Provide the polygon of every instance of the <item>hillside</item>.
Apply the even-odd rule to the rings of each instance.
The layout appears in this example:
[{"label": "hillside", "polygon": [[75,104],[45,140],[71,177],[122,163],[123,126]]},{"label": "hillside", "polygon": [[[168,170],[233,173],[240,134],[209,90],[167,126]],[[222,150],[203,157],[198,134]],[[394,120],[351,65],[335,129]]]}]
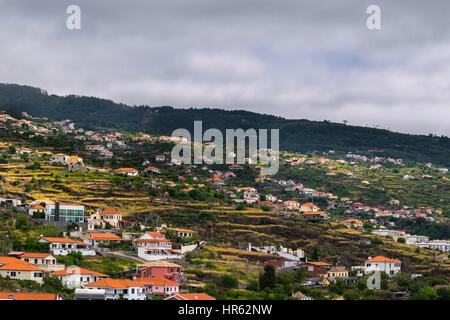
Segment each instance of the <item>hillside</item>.
[{"label": "hillside", "polygon": [[152,134],[163,134],[170,135],[175,128],[186,128],[193,131],[193,120],[203,120],[203,129],[210,128],[217,128],[221,130],[228,128],[269,128],[280,128],[280,147],[284,150],[304,152],[315,150],[322,151],[334,150],[343,152],[359,150],[389,156],[439,164],[446,166],[450,166],[450,139],[446,137],[437,137],[402,134],[378,129],[345,125],[326,121],[322,122],[303,120],[291,120],[270,115],[266,115],[244,111],[227,111],[219,109],[177,109],[169,107],[130,106],[103,99],[71,95],[63,97],[49,94],[38,88],[9,84],[0,84],[0,106],[6,111],[16,116],[24,111],[33,116],[46,117],[52,120],[60,120],[70,118],[82,127],[88,129],[112,128],[116,130],[139,131]]}]

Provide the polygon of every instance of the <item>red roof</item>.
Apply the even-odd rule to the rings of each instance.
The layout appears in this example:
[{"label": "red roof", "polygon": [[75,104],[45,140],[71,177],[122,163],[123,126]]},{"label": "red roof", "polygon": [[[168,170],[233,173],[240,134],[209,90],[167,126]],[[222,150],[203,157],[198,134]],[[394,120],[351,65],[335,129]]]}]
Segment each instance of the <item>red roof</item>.
[{"label": "red roof", "polygon": [[400,260],[396,259],[390,259],[383,256],[376,256],[376,257],[366,260],[366,262],[401,262]]},{"label": "red roof", "polygon": [[331,266],[330,264],[323,262],[308,262],[306,263],[312,264],[318,266]]},{"label": "red roof", "polygon": [[117,215],[121,214],[114,209],[110,207],[104,210],[100,213],[102,215],[107,214],[112,214]]},{"label": "red roof", "polygon": [[44,210],[46,209],[42,206],[38,204],[33,206],[32,205],[31,209]]},{"label": "red roof", "polygon": [[108,241],[123,241],[123,239],[118,236],[114,234],[108,233],[92,233],[91,232],[90,237],[86,238],[89,240]]},{"label": "red roof", "polygon": [[56,237],[43,237],[42,239],[46,240],[50,242],[68,243],[77,243],[77,241],[68,238]]},{"label": "red roof", "polygon": [[204,293],[193,293],[189,294],[175,294],[174,297],[178,299],[176,300],[216,300],[216,299]]},{"label": "red roof", "polygon": [[161,276],[157,276],[159,277],[151,278],[139,278],[135,280],[140,284],[150,286],[150,285],[153,286],[153,285],[158,286],[179,286],[179,284],[171,280],[165,278]]},{"label": "red roof", "polygon": [[311,211],[303,213],[303,215],[319,215],[325,212],[323,211]]},{"label": "red roof", "polygon": [[19,256],[22,258],[45,258],[52,255],[49,253],[24,253]]},{"label": "red roof", "polygon": [[23,292],[0,292],[0,300],[57,300],[57,294],[51,293],[35,293],[29,292],[31,293]]},{"label": "red roof", "polygon": [[139,287],[144,287],[136,281],[135,281],[127,279],[103,279],[98,281],[85,285],[85,287],[89,287],[110,288],[120,288]]}]

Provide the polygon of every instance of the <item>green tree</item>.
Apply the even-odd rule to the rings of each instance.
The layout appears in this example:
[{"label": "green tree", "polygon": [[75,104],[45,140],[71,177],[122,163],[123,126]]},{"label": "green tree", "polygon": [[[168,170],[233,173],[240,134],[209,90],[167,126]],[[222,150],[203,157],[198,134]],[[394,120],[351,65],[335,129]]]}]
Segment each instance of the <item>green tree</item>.
[{"label": "green tree", "polygon": [[343,294],[344,299],[347,300],[359,300],[360,296],[359,292],[357,290],[351,289],[353,290],[345,290]]},{"label": "green tree", "polygon": [[237,288],[238,283],[237,279],[234,278],[228,275],[223,275],[220,279],[220,285],[225,288]]},{"label": "green tree", "polygon": [[18,229],[24,230],[25,229],[28,227],[28,222],[27,218],[23,213],[16,218],[15,227]]},{"label": "green tree", "polygon": [[345,281],[343,279],[339,278],[340,279],[337,279],[335,283],[330,285],[329,288],[330,292],[336,293],[337,294],[342,295],[344,292],[346,285]]},{"label": "green tree", "polygon": [[274,288],[276,283],[276,274],[274,266],[268,264],[264,266],[264,272],[260,274],[259,279],[259,283],[260,287],[262,290],[266,288]]}]

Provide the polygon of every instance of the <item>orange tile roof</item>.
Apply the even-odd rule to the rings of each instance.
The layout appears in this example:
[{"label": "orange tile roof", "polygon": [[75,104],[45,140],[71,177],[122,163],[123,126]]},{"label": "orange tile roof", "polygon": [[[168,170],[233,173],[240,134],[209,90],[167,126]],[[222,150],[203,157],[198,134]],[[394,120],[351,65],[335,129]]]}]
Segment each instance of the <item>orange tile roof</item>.
[{"label": "orange tile roof", "polygon": [[86,239],[90,240],[109,241],[123,241],[123,239],[118,236],[114,234],[106,233],[92,233],[89,235],[91,236]]},{"label": "orange tile roof", "polygon": [[175,296],[181,299],[177,299],[179,300],[216,300],[216,299],[204,293],[193,293],[189,294],[176,294]]},{"label": "orange tile roof", "polygon": [[51,293],[35,293],[29,292],[31,293],[23,292],[0,292],[0,300],[57,300],[57,294]]},{"label": "orange tile roof", "polygon": [[101,215],[108,214],[114,214],[116,215],[121,214],[114,209],[110,207],[104,210],[100,213]]},{"label": "orange tile roof", "polygon": [[139,171],[133,168],[120,168],[115,171],[117,172],[134,172]]},{"label": "orange tile roof", "polygon": [[160,239],[164,239],[164,237],[162,233],[157,231],[158,232],[154,232],[148,231],[145,233],[148,234],[153,238]]},{"label": "orange tile roof", "polygon": [[169,227],[166,229],[179,232],[188,232],[195,233],[196,231],[188,229],[178,228],[169,228]]},{"label": "orange tile roof", "polygon": [[24,253],[20,255],[20,258],[45,258],[52,255],[49,253]]},{"label": "orange tile roof", "polygon": [[76,243],[77,241],[68,238],[58,237],[43,237],[42,239],[46,240],[50,242],[70,243]]},{"label": "orange tile roof", "polygon": [[302,205],[302,206],[317,207],[318,207],[318,206],[312,203],[305,203],[303,204]]},{"label": "orange tile roof", "polygon": [[42,206],[38,204],[33,206],[32,205],[31,209],[44,210],[46,209]]},{"label": "orange tile roof", "polygon": [[74,274],[89,275],[96,275],[94,276],[109,278],[109,276],[105,274],[83,268],[76,267],[72,267],[67,269],[58,271],[51,273],[52,276],[65,276]]},{"label": "orange tile roof", "polygon": [[103,279],[86,285],[86,287],[95,287],[106,288],[104,287],[111,288],[120,288],[139,287],[144,287],[136,281],[135,281],[127,279]]},{"label": "orange tile roof", "polygon": [[390,259],[383,256],[376,256],[376,257],[369,259],[366,260],[366,262],[401,262],[400,260],[396,259]]},{"label": "orange tile roof", "polygon": [[331,266],[330,264],[323,262],[307,262],[307,263],[319,266]]},{"label": "orange tile roof", "polygon": [[303,215],[319,215],[325,212],[323,211],[310,211],[308,212],[304,212]]},{"label": "orange tile roof", "polygon": [[0,270],[5,270],[26,271],[36,271],[47,272],[47,271],[36,267],[27,262],[23,261],[23,260],[12,257],[0,257]]},{"label": "orange tile roof", "polygon": [[151,278],[137,278],[136,282],[137,281],[140,284],[144,285],[159,286],[179,286],[179,284],[171,280],[165,278],[161,276],[157,276],[159,277]]}]

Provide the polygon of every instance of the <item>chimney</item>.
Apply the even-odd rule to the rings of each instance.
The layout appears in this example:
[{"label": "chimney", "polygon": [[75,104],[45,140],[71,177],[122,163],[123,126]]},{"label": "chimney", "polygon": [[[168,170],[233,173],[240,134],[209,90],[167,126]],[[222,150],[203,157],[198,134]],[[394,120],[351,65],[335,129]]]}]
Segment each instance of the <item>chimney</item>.
[{"label": "chimney", "polygon": [[59,213],[60,204],[59,202],[55,202],[55,212],[54,221],[59,221],[59,215],[60,211]]}]

